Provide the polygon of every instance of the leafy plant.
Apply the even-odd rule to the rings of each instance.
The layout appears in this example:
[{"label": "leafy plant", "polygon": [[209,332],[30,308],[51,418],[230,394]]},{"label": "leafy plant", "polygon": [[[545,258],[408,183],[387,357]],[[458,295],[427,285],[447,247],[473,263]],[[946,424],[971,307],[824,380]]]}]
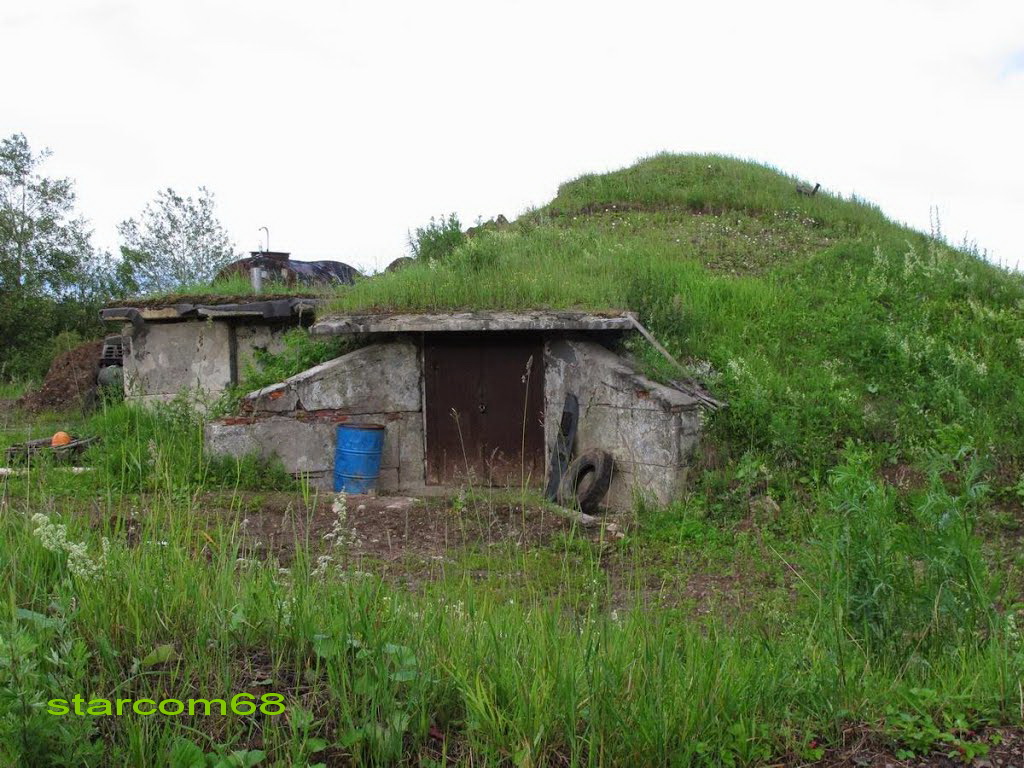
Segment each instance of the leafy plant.
[{"label": "leafy plant", "polygon": [[103,751],[102,743],[95,740],[96,726],[94,718],[87,716],[57,717],[46,711],[49,699],[69,697],[69,691],[82,690],[89,679],[87,671],[91,655],[82,639],[74,635],[67,621],[68,602],[53,604],[54,615],[47,615],[26,609],[18,609],[16,622],[8,622],[0,634],[0,756],[5,764],[24,766],[28,768],[63,765],[99,766]]},{"label": "leafy plant", "polygon": [[462,230],[460,221],[455,213],[451,213],[447,217],[443,215],[437,218],[432,217],[426,226],[416,228],[414,233],[408,234],[408,244],[413,257],[426,263],[446,261],[456,249],[466,241],[466,236]]},{"label": "leafy plant", "polygon": [[256,348],[252,361],[245,366],[240,383],[228,391],[214,407],[213,414],[227,414],[236,412],[242,399],[247,394],[287,379],[310,368],[346,354],[358,348],[362,342],[343,336],[315,338],[304,328],[295,328],[285,333],[282,338],[283,350],[276,352]]},{"label": "leafy plant", "polygon": [[235,257],[233,244],[216,216],[213,193],[201,185],[195,197],[181,194],[170,188],[159,191],[153,201],[147,204],[139,217],[125,220],[117,228],[122,241],[121,252],[123,265],[131,268],[131,276],[138,289],[145,292],[166,291],[197,281],[212,280],[218,271]]},{"label": "leafy plant", "polygon": [[986,756],[990,746],[977,738],[967,713],[950,711],[934,690],[914,688],[908,692],[905,709],[890,705],[886,709],[884,731],[897,745],[896,756],[901,759],[909,759],[919,756],[925,756],[935,751],[943,751],[948,757],[960,760],[966,764],[973,764],[974,758]]}]

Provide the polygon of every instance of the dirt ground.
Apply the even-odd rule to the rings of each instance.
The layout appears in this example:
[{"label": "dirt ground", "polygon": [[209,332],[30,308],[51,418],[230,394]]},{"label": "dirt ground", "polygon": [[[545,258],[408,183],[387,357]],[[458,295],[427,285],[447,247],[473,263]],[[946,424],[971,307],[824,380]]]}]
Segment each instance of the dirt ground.
[{"label": "dirt ground", "polygon": [[[343,525],[332,507],[333,494],[327,492],[315,499],[305,499],[296,492],[205,493],[196,500],[196,526],[217,541],[216,528],[236,526],[235,541],[244,560],[271,561],[290,568],[298,548],[306,549],[312,559],[330,553],[338,566],[373,573],[412,589],[443,576],[447,566],[460,562],[467,553],[498,553],[504,548],[526,551],[545,549],[548,556],[534,562],[562,562],[567,541],[585,541],[594,547],[586,557],[597,557],[608,582],[608,608],[628,611],[636,608],[638,599],[650,609],[681,609],[697,618],[714,617],[731,620],[758,609],[768,594],[776,591],[792,597],[797,592],[796,577],[743,558],[731,558],[727,567],[711,562],[699,552],[668,553],[648,549],[640,558],[630,542],[635,530],[630,517],[605,515],[580,524],[575,514],[535,501],[527,502],[498,493],[462,504],[450,498],[348,495]],[[131,546],[142,544],[146,502],[142,500],[134,514],[128,508],[112,517],[96,508],[94,522],[109,531],[121,531]],[[774,556],[764,551],[759,557],[770,563]],[[548,586],[555,592],[562,588],[561,580]],[[235,546],[221,536],[219,546]],[[517,571],[512,580],[529,577]],[[487,577],[486,568],[475,575]]]},{"label": "dirt ground", "polygon": [[885,744],[867,727],[849,728],[844,734],[845,746],[828,750],[820,761],[803,761],[795,758],[775,765],[791,768],[814,766],[818,768],[951,768],[969,766],[980,768],[1022,768],[1024,764],[1024,730],[1017,728],[990,729],[972,736],[990,743],[996,742],[986,755],[969,760],[955,751],[953,757],[938,753],[904,760],[896,757],[893,750]]},{"label": "dirt ground", "polygon": [[[369,559],[386,565],[414,561],[443,561],[455,549],[506,542],[518,547],[542,546],[558,534],[570,531],[575,523],[572,516],[538,504],[524,504],[494,499],[468,504],[462,510],[449,499],[424,499],[402,496],[347,495],[344,515],[339,516],[333,507],[334,494],[325,493],[309,500],[293,492],[206,493],[197,499],[198,527],[212,529],[220,525],[236,525],[242,542],[243,557],[261,560],[273,558],[287,567],[301,545],[315,555],[335,549],[334,540],[343,541],[346,560]],[[131,546],[140,542],[142,526],[141,517],[121,514],[104,522],[113,527],[121,526]],[[586,537],[600,538],[604,530],[600,525],[582,529]]]},{"label": "dirt ground", "polygon": [[[613,584],[634,583],[638,574],[653,579],[643,590],[653,596],[674,593],[669,602],[651,599],[661,607],[687,600],[698,617],[713,612],[723,617],[747,611],[772,588],[789,594],[796,588],[788,574],[774,584],[768,575],[738,564],[736,572],[715,574],[694,563],[644,561],[643,573],[632,573],[629,556],[617,561],[613,545],[623,533],[632,534],[628,520],[604,516],[597,525],[580,526],[574,516],[543,505],[496,495],[464,503],[448,498],[348,495],[342,517],[332,508],[333,493],[309,499],[296,492],[248,492],[204,494],[196,499],[196,526],[212,534],[223,525],[237,526],[243,560],[275,560],[286,568],[293,562],[297,548],[307,545],[312,556],[337,552],[332,542],[341,536],[345,544],[340,557],[346,567],[372,572],[413,589],[438,576],[466,547],[484,549],[494,545],[533,548],[554,545],[556,537],[569,533],[608,548],[606,571]],[[989,753],[970,761],[959,755],[936,754],[907,760],[898,758],[877,727],[867,724],[848,728],[839,745],[828,748],[822,758],[815,761],[793,755],[768,763],[775,768],[917,768],[973,765],[979,768],[1024,768],[1024,730],[1008,728],[959,735],[968,741],[992,743]],[[127,508],[112,519],[95,509],[95,524],[119,530],[133,547],[142,544],[145,500],[133,515]],[[246,690],[258,694],[274,672],[267,659],[247,659],[239,677]],[[423,756],[458,754],[462,747],[458,738],[434,729]],[[667,572],[679,574],[670,585],[655,574]],[[211,547],[233,544],[208,536]],[[327,759],[327,765],[347,764],[341,757]]]},{"label": "dirt ground", "polygon": [[241,524],[246,540],[257,554],[272,553],[282,560],[290,560],[297,541],[323,542],[325,550],[333,541],[327,536],[333,532],[346,541],[348,556],[358,558],[367,557],[386,562],[396,562],[411,556],[441,559],[450,548],[482,543],[510,541],[520,545],[542,544],[558,531],[569,531],[571,520],[552,511],[509,504],[494,505],[485,511],[478,508],[460,513],[453,509],[448,500],[390,496],[348,495],[344,522],[336,527],[339,517],[332,507],[330,498],[320,501],[308,516],[293,504],[265,503],[259,508],[244,510]]},{"label": "dirt ground", "polygon": [[43,411],[65,411],[86,406],[94,395],[96,378],[99,366],[99,358],[102,347],[102,341],[90,341],[56,357],[51,365],[41,388],[27,394],[17,402],[18,406],[28,412],[37,413]]}]

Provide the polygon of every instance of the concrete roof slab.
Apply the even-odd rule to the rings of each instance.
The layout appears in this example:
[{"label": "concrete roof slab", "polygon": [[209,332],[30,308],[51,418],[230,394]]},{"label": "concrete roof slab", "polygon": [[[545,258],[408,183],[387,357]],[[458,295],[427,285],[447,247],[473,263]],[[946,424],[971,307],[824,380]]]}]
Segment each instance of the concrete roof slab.
[{"label": "concrete roof slab", "polygon": [[214,304],[200,303],[181,303],[163,307],[129,306],[103,308],[100,313],[102,320],[130,322],[136,315],[145,321],[166,321],[213,318],[242,318],[271,320],[285,318],[300,314],[314,312],[320,302],[316,299],[300,297],[300,298],[277,299],[239,303]]},{"label": "concrete roof slab", "polygon": [[327,316],[316,322],[310,330],[316,335],[372,334],[387,333],[436,332],[517,331],[590,331],[619,332],[635,329],[633,313],[603,314],[574,311],[535,310],[531,311],[489,311],[401,314],[360,314]]}]

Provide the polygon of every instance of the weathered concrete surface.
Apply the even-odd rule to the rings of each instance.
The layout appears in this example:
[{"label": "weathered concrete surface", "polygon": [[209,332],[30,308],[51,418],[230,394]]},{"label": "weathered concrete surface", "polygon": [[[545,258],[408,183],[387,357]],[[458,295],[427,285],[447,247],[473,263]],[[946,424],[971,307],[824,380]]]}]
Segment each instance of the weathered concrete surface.
[{"label": "weathered concrete surface", "polygon": [[[287,471],[297,476],[306,476],[314,486],[329,490],[333,487],[333,472],[338,422],[311,418],[298,418],[292,414],[240,419],[227,419],[208,422],[204,428],[205,447],[210,453],[238,458],[252,453],[268,459],[278,457]],[[348,423],[377,423],[385,425],[385,438],[378,489],[384,492],[403,491],[414,492],[423,488],[423,429],[422,414],[415,413],[372,413],[349,417]]]},{"label": "weathered concrete surface", "polygon": [[306,476],[323,488],[332,487],[337,423],[378,423],[386,426],[379,491],[419,492],[425,485],[424,442],[419,351],[413,343],[401,340],[365,347],[308,370],[285,381],[250,394],[242,405],[248,417],[210,422],[205,429],[206,446],[211,452],[239,457],[251,452],[266,457],[277,455],[290,473]]},{"label": "weathered concrete surface", "polygon": [[575,456],[592,449],[606,450],[614,457],[615,469],[606,504],[613,508],[629,508],[636,494],[644,495],[659,504],[667,503],[679,495],[685,485],[688,467],[699,436],[702,410],[700,401],[686,394],[656,383],[638,373],[622,358],[597,343],[584,340],[557,339],[545,344],[546,377],[545,382],[545,437],[549,450],[554,444],[566,393],[575,393],[580,405],[580,421],[577,434]]},{"label": "weathered concrete surface", "polygon": [[148,400],[167,400],[186,390],[208,393],[220,393],[230,384],[230,342],[227,324],[207,322],[175,323],[147,324],[142,332],[132,333],[132,326],[126,326],[124,332],[128,340],[124,352],[125,393],[129,399]]},{"label": "weathered concrete surface", "polygon": [[602,315],[576,311],[480,311],[474,312],[427,314],[365,314],[325,317],[314,324],[310,330],[316,335],[332,335],[366,333],[390,333],[508,331],[626,331],[635,328],[633,317],[628,313],[613,315]]},{"label": "weathered concrete surface", "polygon": [[278,324],[254,323],[240,323],[235,325],[237,364],[237,376],[240,378],[244,376],[246,366],[253,364],[257,350],[277,354],[283,351],[285,347],[283,337],[286,332],[297,327],[295,323]]},{"label": "weathered concrete surface", "polygon": [[142,403],[167,401],[187,391],[200,406],[212,402],[231,384],[233,372],[240,375],[258,348],[273,352],[283,349],[282,334],[295,325],[282,323],[268,324],[239,324],[233,327],[227,321],[195,321],[147,323],[138,328],[127,324],[123,330],[127,340],[124,352],[125,393],[127,398]]},{"label": "weathered concrete surface", "polygon": [[333,457],[335,426],[329,423],[277,417],[245,422],[238,420],[211,421],[204,426],[205,449],[214,454],[231,456],[238,458],[248,455],[256,455],[268,459],[278,456],[288,470],[297,473],[308,473],[315,485],[334,464],[328,457]]},{"label": "weathered concrete surface", "polygon": [[301,296],[273,299],[262,299],[253,295],[253,301],[243,302],[185,301],[167,305],[159,304],[160,299],[141,300],[138,306],[113,306],[102,309],[99,314],[104,321],[129,321],[140,319],[144,321],[179,320],[215,317],[221,318],[252,319],[287,321],[294,317],[313,315],[323,300]]},{"label": "weathered concrete surface", "polygon": [[308,411],[335,409],[353,413],[405,412],[421,410],[420,367],[418,347],[408,341],[400,340],[394,342],[367,346],[303,372],[282,382],[249,395],[247,401],[255,411],[282,412],[300,409]]},{"label": "weathered concrete surface", "polygon": [[[252,453],[279,456],[290,473],[308,475],[318,486],[331,487],[337,422],[383,423],[387,429],[379,490],[386,492],[423,493],[425,487],[425,440],[423,416],[421,354],[415,342],[400,339],[368,346],[247,396],[247,417],[209,423],[205,429],[208,450],[236,456]],[[592,340],[567,338],[556,333],[545,342],[545,440],[550,453],[567,391],[576,395],[580,404],[580,421],[574,453],[595,449],[607,450],[615,459],[615,471],[606,503],[613,509],[630,509],[637,493],[663,505],[681,494],[701,428],[702,403],[697,398],[647,379],[622,358]]]}]

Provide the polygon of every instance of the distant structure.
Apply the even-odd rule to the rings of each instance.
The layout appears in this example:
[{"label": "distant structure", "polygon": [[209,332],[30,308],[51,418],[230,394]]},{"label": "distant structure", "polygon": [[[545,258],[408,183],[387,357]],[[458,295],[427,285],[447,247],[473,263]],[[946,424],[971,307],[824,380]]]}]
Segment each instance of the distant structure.
[{"label": "distant structure", "polygon": [[249,257],[235,261],[221,269],[218,273],[216,279],[238,276],[249,277],[251,270],[258,268],[264,271],[264,279],[270,282],[282,282],[288,285],[298,283],[307,285],[322,284],[333,284],[352,285],[360,274],[354,267],[338,261],[326,260],[308,262],[291,260],[289,252],[251,251]]},{"label": "distant structure", "polygon": [[796,191],[801,195],[811,197],[815,196],[821,186],[820,183],[816,183],[813,188],[803,184],[797,184]]}]

